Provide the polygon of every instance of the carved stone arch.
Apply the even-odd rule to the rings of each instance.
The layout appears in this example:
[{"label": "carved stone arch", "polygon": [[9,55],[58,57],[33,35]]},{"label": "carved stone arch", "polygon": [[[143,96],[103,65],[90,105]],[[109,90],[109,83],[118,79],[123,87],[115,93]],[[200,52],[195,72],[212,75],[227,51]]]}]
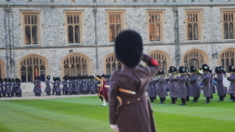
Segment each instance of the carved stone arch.
[{"label": "carved stone arch", "polygon": [[6,77],[5,72],[5,66],[4,61],[0,59],[0,78],[2,78],[2,79]]},{"label": "carved stone arch", "polygon": [[228,67],[231,65],[235,65],[234,60],[235,62],[234,58],[235,60],[235,48],[233,47],[229,47],[231,48],[226,48],[226,49],[220,52],[218,59],[218,65],[221,66],[228,72]]},{"label": "carved stone arch", "polygon": [[18,78],[20,78],[22,82],[30,82],[34,81],[36,76],[40,76],[42,81],[44,81],[47,75],[50,75],[49,63],[47,59],[47,58],[44,57],[40,55],[36,54],[30,54],[23,57],[19,60],[18,60],[17,64]]},{"label": "carved stone arch", "polygon": [[89,57],[83,54],[76,52],[72,52],[74,53],[71,53],[62,58],[61,65],[61,71],[62,77],[66,75],[71,76],[77,76],[90,75],[91,73],[91,62]]},{"label": "carved stone arch", "polygon": [[163,51],[159,50],[155,50],[148,53],[149,56],[150,54],[150,56],[158,61],[161,67],[161,70],[162,68],[165,72],[166,73],[167,73],[169,68],[172,64],[171,63],[170,55],[167,53]]},{"label": "carved stone arch", "polygon": [[207,53],[199,49],[192,49],[184,53],[184,55],[182,57],[181,65],[189,68],[192,66],[194,66],[198,68],[201,68],[202,64],[208,64],[208,57]]},{"label": "carved stone arch", "polygon": [[104,73],[108,75],[111,75],[113,72],[118,70],[121,69],[121,62],[120,62],[116,59],[115,54],[114,52],[110,53],[109,54],[105,56],[104,63]]}]

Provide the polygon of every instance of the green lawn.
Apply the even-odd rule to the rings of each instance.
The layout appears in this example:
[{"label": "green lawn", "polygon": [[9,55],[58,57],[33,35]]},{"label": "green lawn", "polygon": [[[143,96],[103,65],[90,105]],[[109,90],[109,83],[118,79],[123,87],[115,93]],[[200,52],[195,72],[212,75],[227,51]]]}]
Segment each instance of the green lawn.
[{"label": "green lawn", "polygon": [[[102,102],[96,97],[80,97],[76,98],[57,99],[37,100],[24,100],[0,101],[0,132],[111,132],[108,119],[108,107],[101,106]],[[203,104],[206,98],[201,97],[198,103],[189,103],[185,106],[178,106],[182,102],[178,101],[176,105],[170,105],[170,100],[168,97],[165,104],[159,104],[159,99],[152,104],[152,108],[154,111],[154,115],[158,131],[159,132],[235,132],[235,103],[233,103],[226,98],[224,102],[217,102],[218,97],[214,97],[210,104]]]}]

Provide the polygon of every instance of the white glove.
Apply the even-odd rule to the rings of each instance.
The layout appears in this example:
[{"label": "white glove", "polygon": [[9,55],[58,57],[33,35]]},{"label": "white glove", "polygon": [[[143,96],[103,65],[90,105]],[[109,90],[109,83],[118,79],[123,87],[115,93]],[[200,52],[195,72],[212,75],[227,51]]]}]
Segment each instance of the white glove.
[{"label": "white glove", "polygon": [[97,75],[93,74],[94,77]]},{"label": "white glove", "polygon": [[111,123],[111,130],[116,131],[114,132],[119,132],[119,129],[117,125],[112,125]]}]

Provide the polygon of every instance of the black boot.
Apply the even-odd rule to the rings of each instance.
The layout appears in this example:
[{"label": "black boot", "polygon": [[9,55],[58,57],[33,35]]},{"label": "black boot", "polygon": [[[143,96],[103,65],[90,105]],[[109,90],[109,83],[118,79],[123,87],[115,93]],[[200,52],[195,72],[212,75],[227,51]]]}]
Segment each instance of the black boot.
[{"label": "black boot", "polygon": [[179,105],[186,105],[186,99],[184,98],[181,99],[182,103],[182,104]]},{"label": "black boot", "polygon": [[212,99],[213,99],[213,95],[209,98]]},{"label": "black boot", "polygon": [[3,97],[6,97],[6,95],[7,94],[3,93]]},{"label": "black boot", "polygon": [[235,96],[232,96],[232,100],[233,98],[232,102],[235,102]]},{"label": "black boot", "polygon": [[189,98],[190,100],[189,96],[187,96],[186,101],[189,102]]},{"label": "black boot", "polygon": [[176,98],[171,98],[172,102],[171,104],[175,104],[175,102]]},{"label": "black boot", "polygon": [[10,97],[11,97],[9,92],[8,94],[7,92],[7,96]]},{"label": "black boot", "polygon": [[54,94],[54,90],[52,94],[53,96]]},{"label": "black boot", "polygon": [[14,95],[14,93],[11,93],[11,97],[15,96]]},{"label": "black boot", "polygon": [[0,98],[2,98],[2,95],[0,93]]},{"label": "black boot", "polygon": [[210,102],[210,97],[207,97],[206,100],[205,104],[211,103]]},{"label": "black boot", "polygon": [[194,101],[193,99],[192,103],[197,103],[197,97],[194,97]]},{"label": "black boot", "polygon": [[152,104],[154,102],[154,98],[152,97],[150,97],[150,100]]},{"label": "black boot", "polygon": [[219,101],[218,102],[224,101],[224,98],[223,100],[224,96],[219,96]]},{"label": "black boot", "polygon": [[230,99],[228,100],[233,100],[233,96],[231,95],[230,94]]},{"label": "black boot", "polygon": [[164,98],[160,98],[160,104],[164,104]]}]

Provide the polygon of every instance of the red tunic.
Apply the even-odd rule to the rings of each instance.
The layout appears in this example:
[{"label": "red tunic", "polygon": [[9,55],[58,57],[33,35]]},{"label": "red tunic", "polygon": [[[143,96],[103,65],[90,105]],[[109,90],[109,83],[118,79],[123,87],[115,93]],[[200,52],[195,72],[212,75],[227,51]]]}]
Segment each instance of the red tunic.
[{"label": "red tunic", "polygon": [[104,97],[107,103],[108,101],[108,89],[104,87],[106,86],[104,85],[107,85],[107,82],[105,81],[103,81],[103,83],[102,87],[99,87],[99,92],[100,90],[99,94],[101,94],[98,96],[102,97],[101,101],[102,99],[102,102]]}]

